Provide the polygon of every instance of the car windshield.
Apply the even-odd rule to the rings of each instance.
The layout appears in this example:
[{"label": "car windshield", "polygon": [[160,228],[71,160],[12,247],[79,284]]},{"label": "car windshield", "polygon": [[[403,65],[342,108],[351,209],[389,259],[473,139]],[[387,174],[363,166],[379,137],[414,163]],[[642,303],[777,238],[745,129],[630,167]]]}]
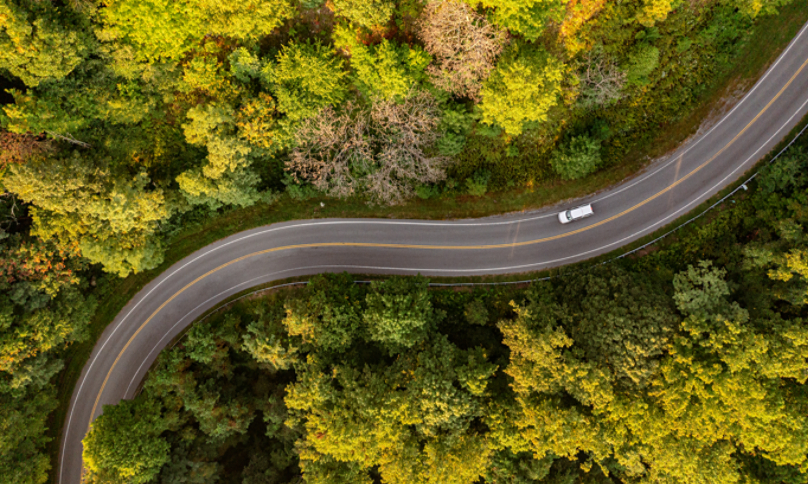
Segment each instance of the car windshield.
[{"label": "car windshield", "polygon": [[571,211],[566,211],[566,216],[567,220],[572,220],[572,215]]}]

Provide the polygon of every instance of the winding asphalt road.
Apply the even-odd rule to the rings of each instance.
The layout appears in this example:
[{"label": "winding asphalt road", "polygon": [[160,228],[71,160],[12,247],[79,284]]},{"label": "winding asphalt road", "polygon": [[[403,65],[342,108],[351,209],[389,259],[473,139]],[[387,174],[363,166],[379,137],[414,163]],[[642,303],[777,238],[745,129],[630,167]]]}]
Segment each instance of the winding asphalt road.
[{"label": "winding asphalt road", "polygon": [[[118,315],[100,338],[74,390],[61,444],[58,474],[60,484],[79,484],[82,472],[81,442],[91,421],[101,413],[103,406],[132,398],[141,379],[162,348],[198,316],[222,300],[249,287],[283,278],[332,271],[383,274],[421,274],[433,276],[458,276],[513,273],[538,270],[584,260],[615,249],[652,232],[684,214],[738,178],[774,147],[808,111],[808,23],[750,92],[712,128],[633,179],[600,194],[541,211],[474,220],[446,221],[349,220],[341,219],[301,221],[282,223],[239,233],[211,245],[181,260],[140,291]],[[556,217],[558,209],[592,202],[596,216],[561,226]]]}]

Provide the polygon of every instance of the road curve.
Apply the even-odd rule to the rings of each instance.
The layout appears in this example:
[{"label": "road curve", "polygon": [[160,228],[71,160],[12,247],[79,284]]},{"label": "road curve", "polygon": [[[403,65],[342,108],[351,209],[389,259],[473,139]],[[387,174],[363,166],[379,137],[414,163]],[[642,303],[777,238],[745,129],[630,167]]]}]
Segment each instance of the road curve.
[{"label": "road curve", "polygon": [[566,204],[593,203],[595,216],[567,225],[558,224],[555,208],[482,219],[451,221],[424,221],[327,219],[280,223],[239,233],[205,247],[172,266],[140,291],[105,330],[94,349],[73,392],[60,446],[58,483],[80,484],[82,469],[81,442],[91,421],[101,413],[103,406],[131,397],[160,350],[199,315],[219,302],[247,288],[282,278],[332,271],[383,274],[421,274],[433,276],[461,276],[510,273],[538,270],[584,260],[613,250],[650,233],[681,216],[740,177],[785,136],[808,111],[808,27],[807,23],[771,68],[735,107],[710,129],[640,175],[605,192]]}]

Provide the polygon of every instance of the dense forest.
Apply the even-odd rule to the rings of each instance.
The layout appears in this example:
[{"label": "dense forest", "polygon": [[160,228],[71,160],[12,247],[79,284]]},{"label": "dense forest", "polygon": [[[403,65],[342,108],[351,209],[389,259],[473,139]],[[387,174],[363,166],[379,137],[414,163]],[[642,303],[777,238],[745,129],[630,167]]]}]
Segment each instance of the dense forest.
[{"label": "dense forest", "polygon": [[14,201],[27,204],[32,234],[120,276],[153,268],[163,259],[165,235],[189,218],[220,209],[272,203],[282,195],[298,199],[314,196],[358,197],[377,204],[397,204],[416,196],[429,199],[448,192],[481,195],[490,190],[551,180],[581,178],[603,166],[618,165],[629,147],[653,140],[662,125],[689,113],[697,97],[728,64],[759,16],[770,13],[789,0],[727,0],[686,3],[678,0],[529,0],[424,2],[417,0],[303,0],[165,1],[117,0],[103,3],[75,0],[63,5],[47,1],[3,0],[0,4],[0,72],[10,81],[12,101],[0,109],[2,186]]},{"label": "dense forest", "polygon": [[[119,278],[159,267],[171,237],[195,221],[231,216],[236,209],[331,197],[386,207],[414,200],[465,196],[473,202],[491,193],[579,179],[625,162],[625,154],[657,138],[664,126],[689,114],[721,75],[743,61],[737,54],[760,22],[790,0],[491,0],[473,1],[369,0],[107,0],[0,0],[0,483],[44,483],[49,473],[58,376],[66,366],[65,348],[88,339],[90,321]],[[391,280],[364,288],[341,276],[325,277],[303,290],[276,295],[194,328],[175,349],[163,356],[138,400],[107,410],[87,444],[94,482],[293,482],[301,475],[309,482],[397,481],[570,482],[592,480],[687,482],[683,476],[726,476],[725,482],[803,482],[805,340],[800,320],[806,295],[804,242],[806,161],[804,146],[767,175],[755,195],[684,240],[629,264],[515,291],[442,292],[426,290],[423,280]],[[594,341],[594,310],[610,315],[611,341]],[[755,388],[749,400],[733,400],[738,387]],[[592,302],[570,307],[570,297]]]},{"label": "dense forest", "polygon": [[466,290],[429,289],[424,278],[395,278],[359,285],[348,274],[317,276],[303,289],[281,291],[243,301],[196,324],[157,360],[137,399],[106,407],[84,441],[89,483],[367,483],[568,484],[579,483],[808,484],[808,235],[808,138],[766,171],[750,196],[742,197],[645,256],[573,272],[527,286]]}]

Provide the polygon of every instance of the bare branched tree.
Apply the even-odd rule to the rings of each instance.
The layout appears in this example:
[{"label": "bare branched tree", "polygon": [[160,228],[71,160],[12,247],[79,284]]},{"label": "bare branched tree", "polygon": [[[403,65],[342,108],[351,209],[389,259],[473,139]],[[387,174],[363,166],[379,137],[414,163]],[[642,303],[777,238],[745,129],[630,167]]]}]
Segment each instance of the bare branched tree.
[{"label": "bare branched tree", "polygon": [[430,95],[423,92],[409,98],[400,105],[391,100],[384,100],[374,103],[371,112],[371,120],[375,133],[377,169],[368,176],[367,190],[381,201],[392,204],[400,202],[412,195],[416,184],[433,183],[445,178],[444,168],[448,163],[448,158],[441,156],[430,156],[425,153],[434,147],[439,137],[439,111],[436,100]]},{"label": "bare branched tree", "polygon": [[375,99],[370,109],[349,103],[338,113],[332,108],[325,108],[316,116],[303,122],[296,134],[297,144],[285,168],[298,179],[309,182],[316,188],[331,196],[344,197],[357,193],[366,193],[373,201],[390,204],[399,203],[412,195],[417,184],[438,182],[444,178],[448,158],[429,154],[438,139],[439,108],[433,96],[425,92],[413,93],[400,103],[389,100]]},{"label": "bare branched tree", "polygon": [[327,107],[320,111],[318,115],[303,122],[296,133],[297,146],[292,152],[286,167],[296,178],[310,182],[315,188],[335,197],[346,197],[355,193],[359,185],[356,174],[365,171],[369,171],[373,164],[373,155],[368,126],[369,118],[366,112],[349,102],[343,108],[342,112],[338,113],[331,107]]},{"label": "bare branched tree", "polygon": [[600,47],[595,47],[586,54],[579,70],[579,78],[581,87],[580,102],[586,108],[601,107],[615,102],[623,97],[622,89],[626,81],[626,72],[620,69],[612,59],[608,58]]},{"label": "bare branched tree", "polygon": [[422,14],[418,26],[418,35],[424,43],[426,50],[436,59],[436,65],[429,66],[427,70],[436,86],[448,92],[478,100],[482,83],[488,76],[495,65],[496,60],[508,42],[508,32],[498,28],[467,4],[458,0],[433,1],[427,5]]},{"label": "bare branched tree", "polygon": [[29,134],[18,134],[4,131],[0,131],[0,170],[9,164],[24,163],[32,156],[44,155],[54,151],[53,141]]},{"label": "bare branched tree", "polygon": [[91,148],[90,144],[79,140],[75,138],[69,133],[61,134],[49,131],[46,131],[47,134],[56,139],[70,143],[86,149],[87,148]]}]

